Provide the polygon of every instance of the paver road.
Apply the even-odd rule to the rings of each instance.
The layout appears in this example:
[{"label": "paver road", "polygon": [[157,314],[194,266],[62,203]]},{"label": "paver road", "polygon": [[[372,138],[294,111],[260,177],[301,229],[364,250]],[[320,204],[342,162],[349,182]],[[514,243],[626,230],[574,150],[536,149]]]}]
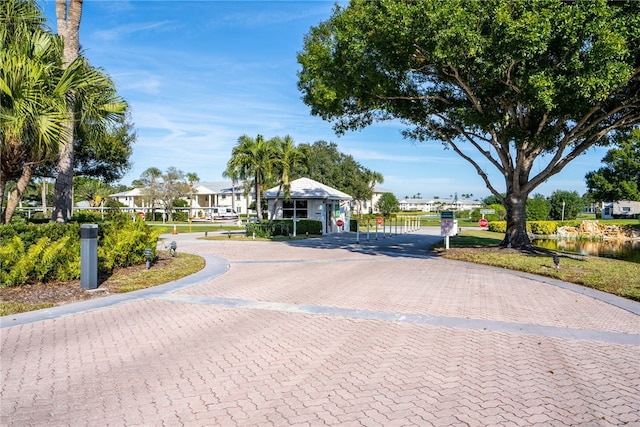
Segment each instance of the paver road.
[{"label": "paver road", "polygon": [[640,425],[640,304],[546,279],[430,257],[425,249],[436,236],[415,233],[355,244],[353,234],[289,243],[195,241],[187,235],[177,235],[179,250],[205,255],[207,270],[187,280],[133,294],[105,298],[61,309],[1,318],[1,426],[123,425],[132,426],[355,426]]}]

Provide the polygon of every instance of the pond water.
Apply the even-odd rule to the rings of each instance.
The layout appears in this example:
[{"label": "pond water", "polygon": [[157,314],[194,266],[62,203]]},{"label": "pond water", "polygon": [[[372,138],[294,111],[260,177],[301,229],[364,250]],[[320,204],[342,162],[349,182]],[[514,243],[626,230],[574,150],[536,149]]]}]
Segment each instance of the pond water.
[{"label": "pond water", "polygon": [[627,240],[623,241],[612,240],[600,241],[592,241],[572,239],[535,239],[531,241],[533,245],[553,250],[579,254],[613,258],[638,263],[640,263],[640,241],[636,240],[632,241]]}]

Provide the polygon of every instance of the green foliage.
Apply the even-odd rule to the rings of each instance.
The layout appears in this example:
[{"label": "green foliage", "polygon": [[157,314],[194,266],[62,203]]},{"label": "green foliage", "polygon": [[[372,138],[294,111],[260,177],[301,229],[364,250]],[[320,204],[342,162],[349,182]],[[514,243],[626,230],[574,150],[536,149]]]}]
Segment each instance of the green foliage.
[{"label": "green foliage", "polygon": [[[103,221],[101,212],[93,211],[76,211],[71,219],[72,222],[83,223],[100,223]],[[109,213],[105,213],[105,216],[111,215],[110,211]]]},{"label": "green foliage", "polygon": [[298,223],[296,228],[297,234],[305,234],[307,233],[311,235],[322,235],[322,222],[317,220],[300,220]]},{"label": "green foliage", "polygon": [[317,141],[312,144],[301,144],[307,153],[307,165],[301,165],[293,169],[294,177],[307,177],[351,195],[354,199],[363,201],[371,199],[374,186],[383,182],[384,178],[380,173],[365,168],[350,155],[339,152],[337,144],[323,141]]},{"label": "green foliage", "polygon": [[550,208],[549,219],[561,220],[563,219],[567,220],[576,219],[579,213],[584,210],[584,203],[580,195],[575,191],[556,190],[549,199]]},{"label": "green foliage", "polygon": [[605,166],[593,172],[589,172],[585,177],[590,196],[596,201],[602,201],[609,202],[621,200],[631,200],[640,201],[640,129],[636,129],[618,141],[618,147],[609,150],[602,160]]},{"label": "green foliage", "polygon": [[[497,195],[500,183],[508,191],[502,203],[509,203],[507,232],[517,247],[527,247],[525,202],[528,195],[548,178],[558,173],[573,160],[593,146],[609,144],[609,134],[631,130],[640,120],[638,59],[640,55],[640,20],[636,2],[590,1],[507,1],[429,0],[395,1],[352,0],[346,6],[336,7],[331,17],[310,29],[298,58],[301,68],[298,74],[298,86],[312,114],[332,123],[337,133],[361,129],[373,124],[393,120],[406,126],[403,136],[416,141],[437,141],[456,152],[473,166],[491,193]],[[496,169],[487,172],[486,164]]]},{"label": "green foliage", "polygon": [[20,236],[16,235],[6,244],[0,245],[0,255],[4,260],[0,269],[0,280],[1,286],[10,286],[22,284],[31,279],[46,281],[50,279],[66,280],[79,277],[80,269],[80,257],[79,238],[74,239],[68,235],[54,241],[45,236],[41,237],[30,246],[26,246]]},{"label": "green foliage", "polygon": [[491,222],[492,221],[501,221],[505,219],[506,217],[506,209],[503,205],[499,204],[491,204],[485,207],[485,209],[492,209],[496,212],[492,214],[485,214],[485,219],[486,219]]},{"label": "green foliage", "polygon": [[[267,223],[247,223],[245,235],[250,238],[255,230],[256,237],[269,238],[273,236],[288,236],[293,233],[293,220],[278,220]],[[315,220],[298,220],[296,227],[296,235],[302,235],[306,234],[315,235],[322,235],[322,222]]]},{"label": "green foliage", "polygon": [[101,235],[99,239],[98,254],[100,271],[107,272],[112,270],[116,267],[124,267],[145,262],[144,252],[146,248],[151,248],[153,257],[155,257],[157,240],[160,231],[153,230],[138,218],[134,221],[124,215],[113,221],[104,224]]},{"label": "green foliage", "polygon": [[[80,224],[76,223],[63,224],[53,223],[38,225],[17,221],[8,225],[0,226],[0,257],[3,261],[0,265],[0,286],[9,286],[20,285],[32,280],[46,281],[55,280],[68,280],[80,278]],[[151,247],[155,257],[156,244],[159,231],[154,231],[140,220],[132,221],[129,215],[121,214],[112,220],[100,224],[98,236],[98,267],[100,272],[108,272],[118,266],[126,266],[145,262],[144,249]]]},{"label": "green foliage", "polygon": [[382,213],[383,216],[388,217],[392,213],[400,211],[400,206],[398,201],[394,194],[390,193],[384,193],[380,198],[376,204],[376,208],[378,212]]},{"label": "green foliage", "polygon": [[527,227],[530,232],[536,235],[551,235],[555,233],[558,227],[558,221],[531,221],[527,223]]},{"label": "green foliage", "polygon": [[493,221],[489,222],[488,227],[487,227],[489,231],[501,233],[505,233],[507,225],[506,221]]},{"label": "green foliage", "polygon": [[551,208],[550,204],[546,197],[540,194],[535,194],[533,197],[528,199],[526,203],[526,215],[527,221],[543,221],[548,219]]}]

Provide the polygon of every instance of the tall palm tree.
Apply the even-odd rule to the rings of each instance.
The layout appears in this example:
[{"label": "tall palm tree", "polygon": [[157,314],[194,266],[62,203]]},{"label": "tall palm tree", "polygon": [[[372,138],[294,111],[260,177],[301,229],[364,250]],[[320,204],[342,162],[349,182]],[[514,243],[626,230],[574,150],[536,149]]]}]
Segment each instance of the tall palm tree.
[{"label": "tall palm tree", "polygon": [[258,134],[255,140],[246,135],[239,137],[237,145],[233,148],[231,158],[227,164],[227,170],[236,170],[240,179],[249,180],[253,181],[255,195],[257,216],[259,221],[262,221],[261,193],[263,186],[271,176],[274,162],[276,157],[273,140],[265,140],[262,135]]},{"label": "tall palm tree", "polygon": [[[67,100],[67,111],[70,112],[68,101],[70,93],[74,99],[73,110],[68,116],[74,121],[66,130],[73,133],[73,140],[81,141],[85,140],[105,138],[109,131],[110,125],[115,125],[125,114],[127,107],[126,102],[117,95],[114,82],[106,75],[99,70],[90,66],[83,57],[78,57],[72,66],[76,65],[79,72],[79,78],[68,89],[66,94]],[[55,197],[54,201],[53,220],[60,222],[66,222],[71,217],[73,181],[73,166],[74,158],[73,141],[70,148],[66,143],[67,136],[63,136],[59,145],[59,155],[56,170]],[[67,169],[67,161],[71,162]]]},{"label": "tall palm tree", "polygon": [[[76,97],[73,88],[67,94],[67,112],[69,119],[64,124],[66,130],[59,138],[59,155],[56,167],[55,193],[53,213],[53,221],[66,222],[72,216],[73,196],[74,130],[74,118]],[[69,5],[66,0],[56,0],[57,31],[63,42],[63,68],[65,69],[73,64],[80,54],[79,31],[83,0],[70,0]]]},{"label": "tall palm tree", "polygon": [[384,178],[382,174],[378,172],[367,170],[366,172],[367,180],[369,181],[371,193],[371,206],[372,208],[374,204],[373,200],[376,186],[378,183],[382,183],[384,182]]},{"label": "tall palm tree", "polygon": [[283,138],[277,137],[273,139],[276,157],[274,163],[274,171],[278,178],[279,188],[272,208],[271,219],[274,219],[280,192],[284,190],[284,200],[290,200],[290,179],[292,171],[301,166],[308,167],[308,146],[296,146],[291,136],[288,135]]},{"label": "tall palm tree", "polygon": [[[240,178],[240,173],[238,169],[231,167],[228,164],[227,167],[221,175],[225,178],[231,179],[232,183],[231,192],[232,190],[232,208],[235,212],[234,202],[235,204],[235,194],[236,186]],[[249,191],[245,191],[245,197],[248,201],[247,195]]]},{"label": "tall palm tree", "polygon": [[53,221],[67,222],[72,215],[73,199],[73,185],[74,143],[81,135],[85,138],[102,138],[107,132],[107,126],[116,122],[126,112],[127,104],[116,93],[115,85],[106,74],[90,66],[80,54],[79,31],[83,0],[56,0],[57,31],[63,42],[63,69],[72,68],[77,65],[82,71],[80,80],[67,88],[66,96],[68,120],[64,122],[65,132],[61,133],[59,141],[59,151],[56,169],[55,196],[53,214]]},{"label": "tall palm tree", "polygon": [[160,198],[160,185],[159,181],[162,176],[162,171],[155,167],[150,167],[143,172],[139,181],[145,187],[142,191],[146,198],[151,208],[151,221],[155,220],[155,209],[157,200]]},{"label": "tall palm tree", "polygon": [[61,67],[61,45],[58,39],[43,26],[45,21],[35,3],[23,0],[9,0],[0,2],[0,44],[0,126],[0,206],[2,205],[8,182],[15,181],[15,186],[12,190],[5,210],[0,221],[4,223],[9,222],[37,166],[54,159],[57,154],[57,139],[65,132],[62,124],[67,118],[64,95],[77,76],[76,67],[71,67],[64,73]]},{"label": "tall palm tree", "polygon": [[193,216],[192,213],[193,193],[194,187],[194,183],[198,183],[200,179],[196,173],[186,173],[186,178],[189,184],[189,194],[190,192],[189,201],[189,216],[190,220]]}]

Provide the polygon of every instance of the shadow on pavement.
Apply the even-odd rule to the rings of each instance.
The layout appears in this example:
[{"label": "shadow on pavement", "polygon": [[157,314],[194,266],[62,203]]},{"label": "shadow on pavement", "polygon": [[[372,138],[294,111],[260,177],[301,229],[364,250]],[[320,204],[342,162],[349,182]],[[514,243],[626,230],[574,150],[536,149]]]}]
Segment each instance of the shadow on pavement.
[{"label": "shadow on pavement", "polygon": [[443,239],[439,234],[439,228],[433,230],[429,229],[403,234],[382,235],[380,232],[376,237],[373,232],[367,237],[366,233],[362,233],[358,236],[356,232],[348,232],[328,235],[316,238],[286,242],[289,246],[322,249],[341,249],[373,255],[382,254],[389,256],[404,257],[432,257],[431,247]]}]

